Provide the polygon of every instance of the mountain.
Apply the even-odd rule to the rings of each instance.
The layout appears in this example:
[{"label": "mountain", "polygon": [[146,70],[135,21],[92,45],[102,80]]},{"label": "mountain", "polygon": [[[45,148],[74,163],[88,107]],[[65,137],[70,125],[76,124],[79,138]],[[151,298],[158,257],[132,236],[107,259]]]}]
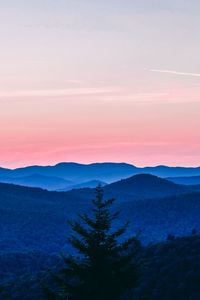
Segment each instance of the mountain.
[{"label": "mountain", "polygon": [[[51,265],[50,256],[51,256],[56,265],[56,256],[61,253],[69,250],[67,240],[71,232],[67,220],[76,219],[78,213],[91,212],[91,205],[90,200],[94,198],[95,194],[95,190],[90,188],[79,189],[66,192],[50,192],[46,190],[0,183],[0,262],[1,266],[0,275],[0,282],[5,282],[13,277],[23,273],[26,279],[26,271],[31,272],[36,272],[40,269],[43,270]],[[168,235],[182,236],[190,234],[194,228],[200,233],[200,220],[199,216],[200,208],[200,192],[197,192],[198,186],[181,186],[160,178],[150,175],[143,174],[134,176],[130,178],[113,183],[104,187],[106,196],[110,195],[117,198],[113,208],[120,212],[120,219],[114,223],[116,227],[122,225],[127,220],[131,221],[126,234],[127,237],[141,231],[140,238],[144,245],[153,242],[160,242],[166,239]],[[37,260],[41,267],[36,265]]]},{"label": "mountain", "polygon": [[200,185],[200,176],[192,176],[190,177],[168,177],[167,179],[177,184],[188,185]]},{"label": "mountain", "polygon": [[[104,187],[104,192],[106,197],[114,197],[121,201],[130,201],[142,199],[161,198],[169,196],[184,194],[195,192],[200,192],[200,186],[189,186],[179,185],[172,182],[166,179],[161,178],[150,174],[138,174],[122,180],[109,184]],[[94,189],[88,189],[86,188],[84,189],[71,190],[66,193],[72,197],[81,199],[91,198],[95,193]]]},{"label": "mountain", "polygon": [[10,176],[13,172],[14,171],[10,169],[2,168],[0,166],[0,176]]},{"label": "mountain", "polygon": [[[95,197],[95,189],[86,189],[74,190],[67,192],[50,192],[42,189],[25,187],[7,184],[0,184],[0,251],[25,251],[32,250],[49,251],[53,253],[61,250],[66,243],[66,238],[69,234],[69,228],[66,220],[76,217],[78,213],[90,211],[91,200]],[[104,187],[106,197],[115,197],[117,200],[115,205],[116,209],[120,211],[122,216],[119,222],[123,222],[128,219],[131,223],[130,232],[141,229],[142,231],[142,238],[144,242],[162,240],[168,233],[179,234],[191,233],[192,228],[196,227],[200,229],[200,221],[199,217],[200,205],[200,193],[192,191],[191,186],[178,186],[166,180],[149,175],[139,175],[117,183],[108,185]],[[156,182],[160,184],[157,190]],[[136,188],[140,182],[140,188]]]},{"label": "mountain", "polygon": [[75,217],[78,211],[84,211],[89,209],[89,203],[83,203],[82,200],[71,198],[64,193],[52,192],[37,188],[24,187],[22,186],[0,183],[0,252],[22,252],[31,250],[40,251],[60,252],[66,242],[66,238],[68,235],[68,229],[67,220]]},{"label": "mountain", "polygon": [[46,176],[54,176],[62,178],[73,181],[78,183],[92,180],[95,178],[102,181],[108,179],[109,182],[114,181],[118,179],[123,177],[127,177],[135,173],[133,171],[138,169],[134,166],[123,163],[120,164],[116,163],[98,163],[87,165],[80,164],[76,163],[61,163],[54,166],[33,166],[11,170],[7,169],[0,170],[0,176],[6,176],[3,174],[9,174],[9,177],[22,177],[31,175],[36,174],[40,174]]},{"label": "mountain", "polygon": [[92,180],[90,181],[89,181],[73,185],[70,185],[66,188],[58,190],[59,191],[68,191],[72,189],[76,189],[89,188],[95,188],[99,185],[101,185],[103,187],[108,184],[102,181],[96,180]]},{"label": "mountain", "polygon": [[163,178],[169,177],[188,176],[200,176],[200,167],[172,167],[164,166],[160,165],[162,166],[150,167],[146,167],[139,169],[142,170],[138,173],[147,173],[161,177],[165,177]]},{"label": "mountain", "polygon": [[180,194],[187,193],[193,190],[191,188],[175,184],[165,179],[160,178],[156,176],[148,174],[140,174],[131,177],[111,184],[105,187],[105,192],[120,195],[118,194],[123,194],[135,197],[142,198],[163,197]]},{"label": "mountain", "polygon": [[[174,299],[187,299],[192,295],[196,296],[199,289],[199,271],[198,267],[199,255],[199,241],[193,237],[191,241],[182,239],[177,240],[172,236],[184,236],[196,231],[200,233],[200,186],[180,185],[163,178],[148,174],[140,174],[108,184],[104,188],[105,196],[117,198],[113,208],[120,212],[120,218],[115,224],[116,228],[121,225],[127,220],[131,221],[127,233],[127,237],[141,230],[140,239],[145,247],[140,258],[142,263],[145,267],[141,281],[135,291],[134,299],[173,299],[170,294],[173,290]],[[95,195],[95,188],[84,188],[76,189],[65,192],[58,192],[4,183],[0,183],[0,285],[5,283],[5,289],[0,296],[3,300],[12,299],[41,299],[42,293],[34,294],[34,289],[43,282],[43,277],[36,281],[35,275],[46,276],[45,270],[51,268],[52,265],[59,265],[58,255],[64,252],[68,253],[69,247],[67,240],[71,232],[67,220],[76,219],[78,213],[91,212],[91,201]],[[32,181],[39,179],[30,174],[26,176],[19,176],[11,179]],[[39,175],[41,180],[50,180],[47,175]],[[13,172],[2,168],[0,172],[8,173]],[[62,178],[51,176],[53,182]],[[168,235],[169,241],[164,243]],[[151,242],[159,244],[154,246]],[[186,290],[182,289],[187,286]]]},{"label": "mountain", "polygon": [[163,166],[149,167],[140,168],[130,164],[122,163],[96,163],[85,165],[86,164],[70,163],[60,163],[54,166],[33,166],[15,169],[13,170],[2,168],[0,168],[0,177],[6,177],[13,178],[31,176],[29,175],[39,174],[45,176],[58,177],[67,180],[72,181],[76,184],[97,179],[97,180],[110,183],[118,180],[127,178],[134,175],[143,173],[150,174],[165,178],[166,177],[194,176],[200,176],[200,167],[194,168],[172,167]]},{"label": "mountain", "polygon": [[34,174],[24,177],[18,177],[14,178],[6,177],[0,177],[0,182],[3,183],[8,183],[25,186],[30,187],[38,187],[43,189],[52,190],[57,190],[65,188],[70,185],[71,187],[72,183],[72,182],[58,177],[54,177],[46,176],[38,174]]}]

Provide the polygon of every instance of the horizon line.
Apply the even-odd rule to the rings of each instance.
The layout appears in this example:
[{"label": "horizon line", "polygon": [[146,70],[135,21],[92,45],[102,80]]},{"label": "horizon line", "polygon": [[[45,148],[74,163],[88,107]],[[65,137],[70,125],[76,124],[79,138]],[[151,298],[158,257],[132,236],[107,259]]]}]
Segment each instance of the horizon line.
[{"label": "horizon line", "polygon": [[5,167],[0,164],[0,169],[4,169],[13,170],[26,168],[35,167],[54,167],[61,164],[72,164],[83,165],[87,166],[97,164],[124,164],[132,166],[136,168],[142,169],[145,168],[167,167],[170,168],[191,168],[193,169],[200,168],[200,165],[193,166],[177,165],[157,164],[149,165],[145,165],[143,166],[134,164],[130,162],[120,161],[122,162],[112,161],[98,161],[94,162],[84,163],[73,161],[60,161],[60,162],[49,164],[40,164],[24,165],[12,168],[6,167]]}]

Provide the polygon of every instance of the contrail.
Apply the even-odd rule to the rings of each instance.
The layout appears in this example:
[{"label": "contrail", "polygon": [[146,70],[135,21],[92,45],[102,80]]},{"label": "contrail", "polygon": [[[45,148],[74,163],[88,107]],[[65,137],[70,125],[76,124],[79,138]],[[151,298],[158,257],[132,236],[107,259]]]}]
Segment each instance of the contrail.
[{"label": "contrail", "polygon": [[179,72],[171,70],[165,70],[153,69],[148,70],[151,72],[166,73],[175,75],[188,76],[196,77],[200,77],[200,74],[198,73],[193,73],[183,72]]}]

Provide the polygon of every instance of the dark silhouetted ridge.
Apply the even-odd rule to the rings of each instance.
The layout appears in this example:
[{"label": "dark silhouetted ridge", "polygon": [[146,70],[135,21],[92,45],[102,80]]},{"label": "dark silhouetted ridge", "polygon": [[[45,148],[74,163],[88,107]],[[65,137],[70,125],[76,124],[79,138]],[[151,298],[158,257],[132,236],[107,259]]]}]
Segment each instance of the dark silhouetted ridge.
[{"label": "dark silhouetted ridge", "polygon": [[165,179],[152,175],[148,174],[140,174],[131,177],[111,184],[105,187],[105,191],[114,194],[115,193],[119,194],[119,193],[132,195],[136,197],[150,198],[155,197],[163,197],[180,194],[191,192],[193,191],[193,189],[189,187],[181,186],[183,185],[178,185]]}]

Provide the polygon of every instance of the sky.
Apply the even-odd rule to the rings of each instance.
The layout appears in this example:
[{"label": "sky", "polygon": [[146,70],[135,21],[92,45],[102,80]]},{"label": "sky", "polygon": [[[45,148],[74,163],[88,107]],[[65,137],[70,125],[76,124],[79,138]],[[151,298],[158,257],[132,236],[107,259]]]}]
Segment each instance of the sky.
[{"label": "sky", "polygon": [[200,166],[200,37],[199,33],[200,23],[200,0],[194,0],[78,0],[0,0],[0,159],[0,166],[11,168],[33,164],[48,165],[63,161],[73,161],[84,163],[110,161],[131,163],[138,166],[151,165]]}]

